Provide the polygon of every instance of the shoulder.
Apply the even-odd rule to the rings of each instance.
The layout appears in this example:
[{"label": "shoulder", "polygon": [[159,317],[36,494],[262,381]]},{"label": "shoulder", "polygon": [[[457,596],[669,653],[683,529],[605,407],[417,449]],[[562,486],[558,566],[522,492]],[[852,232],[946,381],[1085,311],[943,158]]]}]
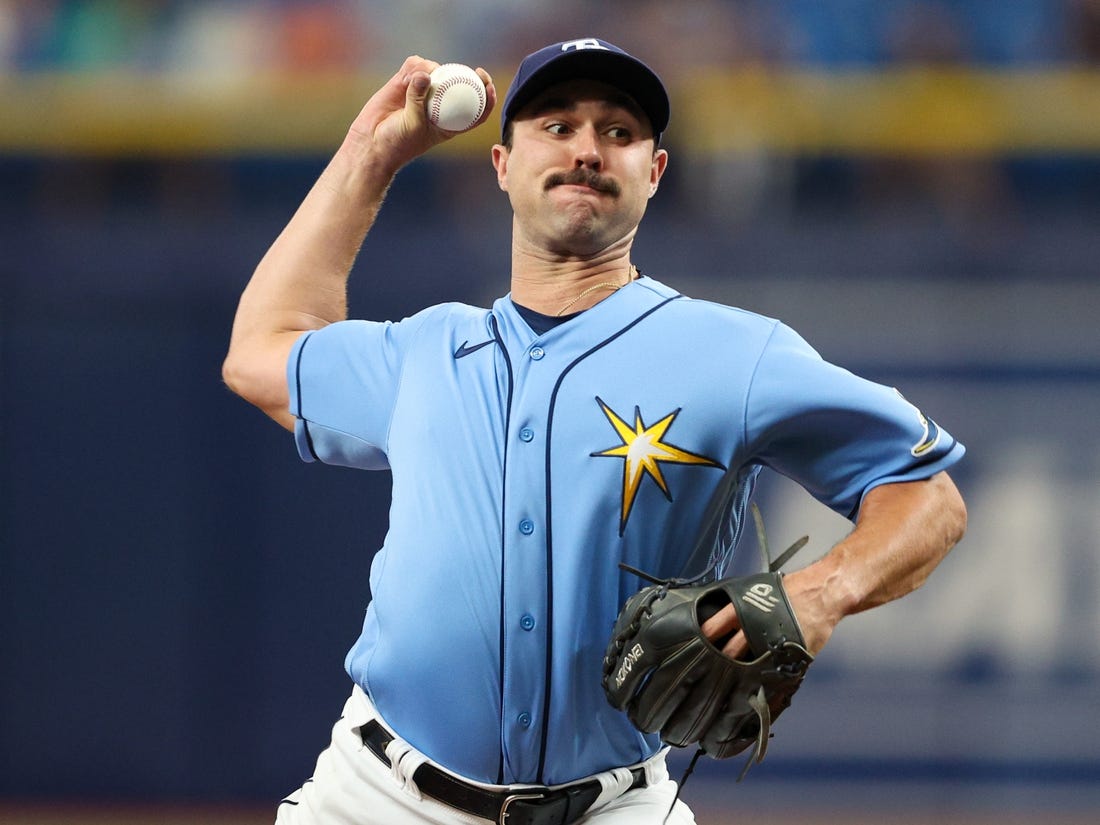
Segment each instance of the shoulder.
[{"label": "shoulder", "polygon": [[429,306],[399,320],[374,321],[361,319],[344,321],[331,325],[328,329],[354,335],[356,330],[375,328],[383,328],[396,334],[415,335],[422,333],[446,333],[470,324],[484,323],[489,310],[457,302],[451,302]]},{"label": "shoulder", "polygon": [[487,310],[455,302],[431,306],[398,320],[381,320],[350,319],[337,322],[307,333],[300,338],[292,353],[292,360],[300,360],[304,354],[327,360],[342,352],[352,359],[372,358],[380,352],[396,357],[436,341],[449,341],[486,324]]},{"label": "shoulder", "polygon": [[709,332],[728,335],[750,336],[763,344],[779,330],[792,331],[777,319],[749,310],[705,299],[695,298],[679,292],[652,278],[643,278],[639,285],[669,299],[661,308],[660,315],[670,322],[684,323],[694,333],[703,334]]},{"label": "shoulder", "polygon": [[459,302],[447,302],[425,308],[399,322],[404,324],[423,325],[427,323],[433,326],[438,324],[457,325],[473,322],[483,322],[489,313],[488,309],[477,307]]}]

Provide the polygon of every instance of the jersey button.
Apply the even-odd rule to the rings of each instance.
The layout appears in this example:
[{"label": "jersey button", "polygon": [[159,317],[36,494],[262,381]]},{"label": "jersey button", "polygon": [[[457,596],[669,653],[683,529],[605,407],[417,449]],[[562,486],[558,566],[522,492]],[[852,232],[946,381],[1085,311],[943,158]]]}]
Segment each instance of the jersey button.
[{"label": "jersey button", "polygon": [[530,357],[534,360],[541,360],[545,355],[545,350],[539,346],[534,346],[530,351]]},{"label": "jersey button", "polygon": [[519,714],[517,718],[518,723],[524,728],[528,728],[531,723],[531,717],[529,713],[525,712]]},{"label": "jersey button", "polygon": [[534,531],[534,525],[532,521],[528,519],[524,519],[519,524],[519,530],[524,535],[531,535]]},{"label": "jersey button", "polygon": [[519,438],[524,442],[528,442],[532,441],[534,437],[534,430],[528,427],[523,427],[519,432]]},{"label": "jersey button", "polygon": [[524,614],[520,620],[520,625],[523,630],[530,631],[535,627],[535,621],[534,617],[528,614]]}]

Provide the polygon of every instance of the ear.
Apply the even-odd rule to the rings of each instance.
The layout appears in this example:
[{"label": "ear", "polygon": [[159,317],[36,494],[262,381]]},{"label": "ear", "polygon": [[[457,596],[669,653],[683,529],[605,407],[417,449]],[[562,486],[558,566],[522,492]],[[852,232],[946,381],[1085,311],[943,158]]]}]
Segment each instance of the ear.
[{"label": "ear", "polygon": [[651,180],[650,197],[656,194],[660,180],[666,170],[669,156],[667,151],[663,149],[659,149],[654,154],[651,169]]},{"label": "ear", "polygon": [[507,168],[509,156],[509,149],[501,144],[497,144],[492,147],[492,162],[497,174],[498,185],[501,190],[507,192]]}]

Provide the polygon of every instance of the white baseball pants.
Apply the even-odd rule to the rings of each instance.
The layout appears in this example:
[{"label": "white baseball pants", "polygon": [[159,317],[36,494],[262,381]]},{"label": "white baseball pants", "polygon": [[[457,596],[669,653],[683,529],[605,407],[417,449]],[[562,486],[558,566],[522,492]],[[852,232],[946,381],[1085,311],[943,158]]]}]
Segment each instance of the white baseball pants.
[{"label": "white baseball pants", "polygon": [[[415,769],[429,760],[398,737],[385,749],[393,767],[388,767],[362,743],[359,728],[378,715],[368,697],[357,685],[333,728],[331,744],[319,755],[313,777],[278,806],[275,825],[492,825],[489,820],[475,817],[421,794],[412,778]],[[581,780],[598,779],[604,791],[576,825],[694,825],[695,819],[689,808],[679,799],[669,814],[678,786],[669,778],[663,751],[643,764],[647,777],[647,787],[623,793],[631,781],[629,768],[614,770]],[[492,790],[506,790],[502,787],[470,782]]]}]

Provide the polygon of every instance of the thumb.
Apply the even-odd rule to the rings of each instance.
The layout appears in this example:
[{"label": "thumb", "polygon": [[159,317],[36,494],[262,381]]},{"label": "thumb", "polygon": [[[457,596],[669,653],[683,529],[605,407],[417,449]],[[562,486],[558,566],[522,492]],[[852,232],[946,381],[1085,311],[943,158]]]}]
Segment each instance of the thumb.
[{"label": "thumb", "polygon": [[417,123],[426,121],[426,102],[431,84],[430,75],[422,70],[410,74],[406,95],[406,112],[415,118]]}]

